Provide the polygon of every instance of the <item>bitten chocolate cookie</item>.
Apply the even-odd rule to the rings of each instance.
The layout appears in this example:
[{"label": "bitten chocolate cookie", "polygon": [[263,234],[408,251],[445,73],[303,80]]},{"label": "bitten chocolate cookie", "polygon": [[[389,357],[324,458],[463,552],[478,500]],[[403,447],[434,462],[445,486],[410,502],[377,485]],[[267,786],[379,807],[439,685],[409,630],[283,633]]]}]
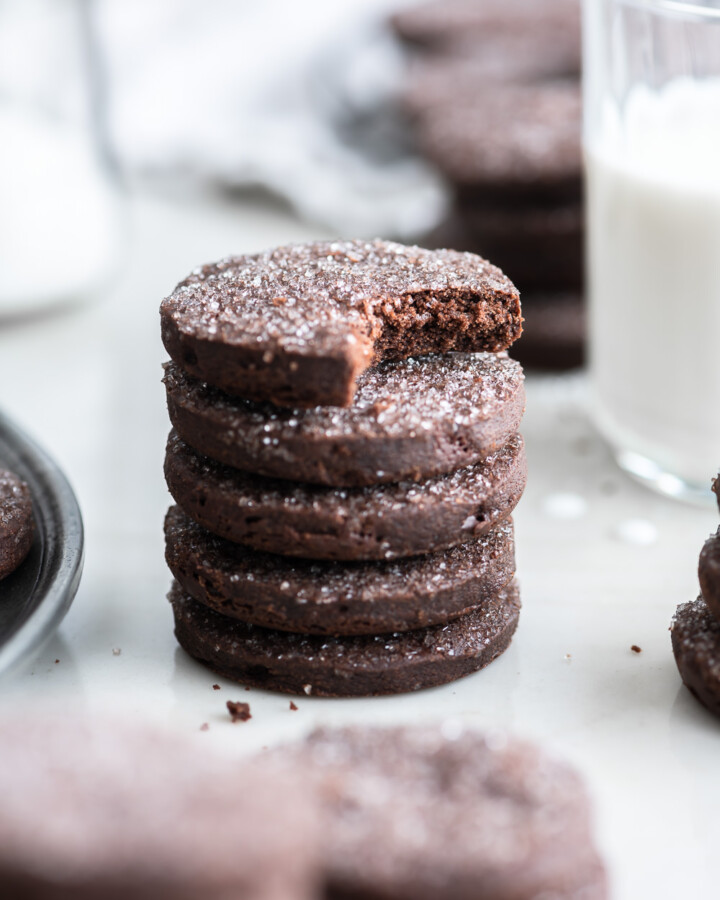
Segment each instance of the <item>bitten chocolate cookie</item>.
[{"label": "bitten chocolate cookie", "polygon": [[514,582],[475,610],[449,623],[407,632],[349,637],[333,637],[297,634],[261,628],[220,615],[194,600],[175,582],[169,595],[175,618],[175,635],[181,646],[192,656],[220,675],[247,685],[281,692],[333,697],[370,696],[408,692],[452,681],[485,667],[507,648],[516,629],[520,610],[519,592]]},{"label": "bitten chocolate cookie", "polygon": [[513,522],[502,523],[482,538],[458,547],[425,556],[389,562],[344,563],[295,560],[254,551],[212,535],[192,521],[177,507],[172,507],[165,520],[166,560],[175,578],[193,598],[227,616],[268,628],[316,634],[374,634],[415,629],[455,618],[482,604],[512,580],[515,571]]},{"label": "bitten chocolate cookie", "polygon": [[35,529],[32,508],[32,502],[29,487],[13,473],[0,469],[0,579],[4,578],[14,571],[24,560],[31,548]]},{"label": "bitten chocolate cookie", "polygon": [[586,339],[586,308],[582,296],[571,293],[528,295],[523,307],[525,322],[522,340],[512,348],[513,355],[524,367],[558,371],[580,367],[585,363]]},{"label": "bitten chocolate cookie", "polygon": [[315,730],[302,745],[281,747],[274,751],[281,760],[295,754],[302,769],[317,783],[327,822],[324,846],[329,896],[357,900],[541,900],[603,900],[607,895],[605,871],[593,842],[589,799],[582,780],[573,768],[530,745],[498,734],[483,736],[451,720],[435,725],[383,729],[362,727]]},{"label": "bitten chocolate cookie", "polygon": [[130,900],[316,900],[318,893],[318,852],[321,840],[318,804],[301,771],[276,758],[271,765],[259,760],[243,760],[242,768],[176,736],[122,726],[116,715],[103,721],[42,715],[29,720],[6,717],[0,731],[0,892],[5,900]]},{"label": "bitten chocolate cookie", "polygon": [[579,85],[572,83],[556,82],[537,85],[505,85],[500,89],[483,92],[467,102],[429,108],[417,117],[417,134],[420,151],[456,186],[458,195],[465,198],[477,194],[486,204],[499,197],[505,203],[512,202],[513,195],[526,203],[579,201],[582,193],[581,98]]},{"label": "bitten chocolate cookie", "polygon": [[281,408],[234,398],[189,376],[173,363],[166,366],[165,377],[169,414],[174,427],[187,444],[218,462],[265,476],[335,486],[355,486],[431,477],[474,464],[505,445],[518,428],[524,411],[525,399],[522,368],[513,360],[492,354],[447,354],[386,363],[361,373],[350,408],[318,407],[309,410]]},{"label": "bitten chocolate cookie", "polygon": [[165,465],[166,482],[176,502],[193,520],[218,536],[262,551],[310,559],[367,560],[412,556],[448,548],[481,536],[510,515],[522,495],[526,482],[527,470],[523,441],[519,434],[481,463],[427,481],[342,489],[267,479],[213,462],[195,452],[172,431],[168,441]]},{"label": "bitten chocolate cookie", "polygon": [[501,271],[477,256],[449,251],[430,251],[377,240],[290,245],[256,255],[235,257],[195,270],[161,305],[162,338],[169,354],[186,372],[236,396],[288,406],[349,406],[352,400],[357,376],[372,364],[436,352],[461,351],[499,351],[507,348],[521,333],[519,293]]},{"label": "bitten chocolate cookie", "polygon": [[711,612],[703,598],[699,596],[697,600],[683,604],[678,607],[671,624],[671,635],[673,651],[679,672],[684,683],[700,702],[716,715],[720,715],[720,623]]},{"label": "bitten chocolate cookie", "polygon": [[700,554],[698,572],[702,596],[708,608],[715,618],[720,620],[720,527],[716,534],[711,536],[705,543]]}]

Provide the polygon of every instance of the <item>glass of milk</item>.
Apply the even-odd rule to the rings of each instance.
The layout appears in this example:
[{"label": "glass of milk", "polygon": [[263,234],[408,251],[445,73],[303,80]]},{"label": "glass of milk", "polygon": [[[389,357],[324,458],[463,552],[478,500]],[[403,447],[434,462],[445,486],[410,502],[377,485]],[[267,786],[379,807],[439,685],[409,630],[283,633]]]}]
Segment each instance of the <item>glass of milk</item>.
[{"label": "glass of milk", "polygon": [[0,0],[0,319],[18,317],[83,298],[95,292],[113,272],[124,240],[124,217],[117,179],[102,140],[102,80],[92,28],[92,4],[86,0]]},{"label": "glass of milk", "polygon": [[584,90],[591,375],[596,422],[625,470],[666,494],[688,499],[709,497],[710,482],[720,468],[720,0],[584,0]]}]

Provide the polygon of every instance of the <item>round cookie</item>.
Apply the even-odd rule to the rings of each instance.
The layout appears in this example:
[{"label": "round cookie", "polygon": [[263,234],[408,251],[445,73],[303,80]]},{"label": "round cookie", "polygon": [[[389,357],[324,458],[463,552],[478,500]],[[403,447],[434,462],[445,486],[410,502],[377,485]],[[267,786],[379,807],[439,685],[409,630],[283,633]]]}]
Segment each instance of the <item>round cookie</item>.
[{"label": "round cookie", "polygon": [[700,702],[716,715],[720,715],[720,623],[711,612],[703,598],[699,596],[697,600],[679,605],[671,623],[672,647],[678,669],[684,683]]},{"label": "round cookie", "polygon": [[[529,291],[542,292],[570,290],[578,292],[582,289],[584,276],[583,247],[584,236],[582,208],[577,202],[553,207],[506,208],[480,207],[473,209],[458,208],[451,217],[435,229],[424,241],[429,246],[452,246],[458,249],[484,252],[491,256],[523,287],[523,314]],[[523,337],[528,326],[524,325]]]},{"label": "round cookie", "polygon": [[527,467],[522,437],[515,435],[506,445],[479,464],[418,483],[407,481],[389,485],[343,489],[266,479],[214,462],[196,453],[172,431],[168,441],[165,464],[166,482],[176,502],[193,520],[218,536],[266,552],[312,559],[363,560],[386,559],[418,555],[448,548],[480,537],[511,514],[526,487]]},{"label": "round cookie", "polygon": [[486,204],[497,198],[504,202],[540,203],[579,202],[582,193],[581,98],[579,85],[573,83],[554,82],[535,85],[509,84],[477,94],[470,100],[428,109],[417,116],[417,137],[420,150],[456,188],[460,198],[478,195]]},{"label": "round cookie", "polygon": [[711,536],[705,543],[700,554],[698,572],[702,596],[708,608],[715,618],[720,620],[720,527],[716,534]]},{"label": "round cookie", "polygon": [[475,541],[430,555],[390,562],[337,563],[296,560],[257,552],[212,535],[193,522],[177,507],[171,508],[165,518],[166,562],[182,587],[191,597],[227,616],[268,628],[314,634],[374,634],[415,629],[456,618],[487,601],[511,580],[515,570],[513,524],[509,520]]},{"label": "round cookie", "polygon": [[289,406],[349,406],[358,374],[375,363],[436,352],[505,350],[521,333],[519,293],[499,269],[477,256],[449,251],[430,251],[386,241],[353,241],[290,245],[255,255],[232,257],[196,270],[161,304],[162,339],[171,358],[192,375],[239,397]]},{"label": "round cookie", "polygon": [[437,355],[381,364],[360,374],[351,407],[343,408],[288,409],[234,398],[189,376],[173,363],[167,365],[164,378],[171,422],[183,440],[197,451],[227,465],[269,477],[336,486],[358,486],[436,476],[478,462],[507,443],[519,426],[525,407],[523,372],[518,363],[503,356],[486,353]]},{"label": "round cookie", "polygon": [[581,367],[585,363],[586,347],[586,308],[582,296],[572,293],[529,295],[524,299],[523,309],[525,322],[522,340],[512,348],[513,357],[528,368],[560,371]]},{"label": "round cookie", "polygon": [[[287,898],[313,900],[318,896],[318,852],[321,840],[318,803],[301,770],[275,759],[272,765],[260,760],[244,760],[240,766],[180,737],[123,725],[116,717],[102,721],[42,715],[32,718],[7,717],[0,729],[0,887],[5,900],[123,900],[210,900]],[[238,862],[238,847],[242,847],[244,862]]]},{"label": "round cookie", "polygon": [[288,693],[332,697],[375,696],[408,692],[453,681],[485,667],[507,649],[517,626],[520,608],[519,590],[513,582],[477,609],[446,624],[405,632],[347,637],[304,635],[261,628],[220,615],[194,600],[175,582],[169,595],[175,618],[175,636],[185,651],[220,675],[249,686]]},{"label": "round cookie", "polygon": [[488,46],[501,45],[521,34],[532,35],[539,46],[550,44],[558,55],[571,54],[580,59],[580,3],[576,0],[470,0],[432,0],[425,3],[412,5],[395,13],[391,19],[395,32],[407,43],[426,49],[437,49],[455,54],[464,45],[480,53]]},{"label": "round cookie", "polygon": [[32,545],[35,529],[32,508],[32,502],[29,487],[13,473],[5,470],[0,470],[0,580],[12,573],[23,561],[29,552]]},{"label": "round cookie", "polygon": [[316,730],[298,747],[282,747],[274,751],[281,759],[295,753],[303,770],[317,782],[327,821],[324,849],[329,896],[367,900],[439,900],[542,900],[602,900],[608,896],[605,872],[593,842],[589,799],[582,780],[574,769],[530,744],[492,733],[486,736],[463,727],[456,719],[436,724],[378,729],[364,726]]}]

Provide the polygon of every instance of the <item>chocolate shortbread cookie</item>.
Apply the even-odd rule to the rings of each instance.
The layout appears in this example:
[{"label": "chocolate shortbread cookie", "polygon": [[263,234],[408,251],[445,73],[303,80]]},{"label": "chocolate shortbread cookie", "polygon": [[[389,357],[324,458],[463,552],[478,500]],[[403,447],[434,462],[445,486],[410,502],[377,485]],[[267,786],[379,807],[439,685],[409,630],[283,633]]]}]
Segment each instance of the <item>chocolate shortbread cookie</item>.
[{"label": "chocolate shortbread cookie", "polygon": [[171,422],[184,441],[197,451],[227,465],[270,477],[337,486],[356,486],[430,477],[474,464],[506,444],[519,427],[525,404],[523,373],[519,364],[505,357],[487,353],[438,355],[385,363],[361,373],[350,408],[289,409],[237,399],[187,375],[175,364],[167,364],[164,378]]},{"label": "chocolate shortbread cookie", "polygon": [[236,765],[179,737],[119,724],[116,715],[103,721],[42,715],[20,721],[8,716],[0,728],[0,894],[7,900],[219,900],[316,900],[318,893],[320,827],[318,803],[301,770],[276,758],[272,764],[259,760],[243,760],[241,778]]},{"label": "chocolate shortbread cookie", "polygon": [[572,83],[555,82],[537,85],[507,85],[478,94],[471,100],[442,107],[431,107],[417,116],[417,137],[420,150],[456,188],[459,196],[477,195],[486,204],[496,197],[507,203],[519,197],[526,203],[579,201],[582,193],[581,98],[579,85]]},{"label": "chocolate shortbread cookie", "polygon": [[4,578],[14,571],[23,561],[29,552],[32,545],[35,530],[32,507],[32,502],[29,487],[13,473],[5,470],[0,470],[0,579]]},{"label": "chocolate shortbread cookie", "polygon": [[295,560],[254,551],[212,535],[193,522],[177,507],[172,507],[165,520],[166,560],[175,578],[193,598],[227,616],[268,628],[315,634],[374,634],[410,630],[450,620],[480,605],[511,581],[515,570],[513,526],[509,520],[474,542],[425,556],[389,562],[338,563]]},{"label": "chocolate shortbread cookie", "polygon": [[192,375],[237,396],[289,406],[350,406],[357,376],[372,364],[435,352],[462,351],[499,351],[507,348],[521,333],[519,293],[501,271],[477,256],[449,251],[430,251],[389,242],[357,240],[290,245],[259,254],[234,257],[195,270],[161,305],[162,338],[170,357]]},{"label": "chocolate shortbread cookie", "polygon": [[720,620],[720,527],[716,534],[711,536],[704,544],[699,559],[698,572],[702,596],[708,608],[716,619]]},{"label": "chocolate shortbread cookie", "polygon": [[677,609],[671,624],[672,647],[678,669],[684,683],[700,702],[712,712],[720,716],[720,623],[711,612],[703,598],[699,596],[697,600],[680,605]]},{"label": "chocolate shortbread cookie", "polygon": [[[551,207],[519,207],[501,208],[481,206],[471,209],[458,207],[449,219],[439,225],[424,241],[429,247],[452,246],[461,250],[481,251],[489,255],[523,287],[523,314],[529,291],[542,292],[556,292],[566,290],[581,291],[584,278],[584,243],[583,210],[578,202]],[[528,326],[524,325],[523,337]]]},{"label": "chocolate shortbread cookie", "polygon": [[580,5],[578,0],[432,0],[428,2],[410,6],[394,14],[391,21],[396,33],[407,43],[427,49],[439,49],[456,53],[459,46],[469,46],[481,54],[485,49],[512,39],[519,34],[533,34],[538,44],[551,44],[558,55],[580,56]]},{"label": "chocolate shortbread cookie", "polygon": [[343,637],[307,635],[260,628],[221,615],[194,600],[175,581],[169,595],[174,613],[176,639],[188,653],[218,674],[249,686],[289,693],[334,697],[372,696],[407,692],[438,685],[455,680],[485,667],[507,648],[516,629],[520,610],[519,590],[513,582],[479,607],[447,624],[397,633]]},{"label": "chocolate shortbread cookie", "polygon": [[219,536],[262,551],[311,559],[368,560],[412,556],[448,548],[481,536],[510,515],[523,493],[528,472],[522,438],[517,434],[505,446],[476,465],[418,483],[406,481],[395,484],[342,489],[261,478],[215,462],[196,453],[172,431],[168,441],[164,472],[170,492],[182,510],[200,525]]},{"label": "chocolate shortbread cookie", "polygon": [[575,770],[532,745],[500,734],[480,735],[452,719],[438,724],[384,729],[361,727],[316,730],[299,746],[284,746],[273,752],[282,760],[295,754],[302,769],[314,780],[325,809],[326,824],[325,859],[329,898],[361,900],[517,900],[603,900],[607,895],[605,871],[593,842],[589,799],[584,784]]},{"label": "chocolate shortbread cookie", "polygon": [[584,300],[580,295],[572,293],[529,295],[524,305],[525,325],[522,339],[512,350],[514,358],[529,368],[560,371],[580,367],[585,363],[586,345],[587,315]]}]

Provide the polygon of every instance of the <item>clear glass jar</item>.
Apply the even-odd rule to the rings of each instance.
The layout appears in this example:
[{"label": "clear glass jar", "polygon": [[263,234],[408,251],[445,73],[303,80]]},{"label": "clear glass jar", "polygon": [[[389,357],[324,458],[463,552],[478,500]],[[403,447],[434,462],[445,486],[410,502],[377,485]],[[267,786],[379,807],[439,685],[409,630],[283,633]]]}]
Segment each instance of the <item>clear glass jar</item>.
[{"label": "clear glass jar", "polygon": [[591,374],[596,420],[624,469],[664,493],[687,498],[708,498],[711,480],[720,469],[720,3],[677,0],[584,0],[584,81]]},{"label": "clear glass jar", "polygon": [[116,266],[124,239],[123,216],[118,180],[105,146],[102,130],[103,101],[102,82],[92,30],[92,7],[88,0],[0,0],[0,317],[16,317],[88,296],[102,285]]}]

